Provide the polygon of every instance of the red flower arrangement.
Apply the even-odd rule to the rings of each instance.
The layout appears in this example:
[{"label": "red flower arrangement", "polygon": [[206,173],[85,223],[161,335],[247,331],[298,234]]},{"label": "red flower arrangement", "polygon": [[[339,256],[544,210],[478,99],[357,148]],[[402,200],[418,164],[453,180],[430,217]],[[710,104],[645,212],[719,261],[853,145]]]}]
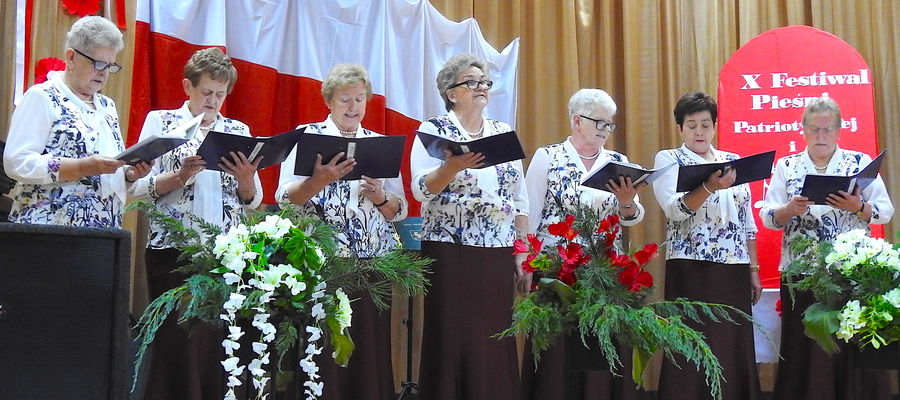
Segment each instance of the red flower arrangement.
[{"label": "red flower arrangement", "polygon": [[[578,279],[575,273],[578,267],[588,264],[592,259],[591,254],[586,253],[584,246],[575,240],[581,232],[573,227],[576,218],[570,214],[561,222],[548,225],[548,233],[561,238],[560,244],[556,245],[557,255],[542,253],[543,241],[538,239],[535,235],[529,234],[525,240],[519,239],[514,242],[514,254],[528,253],[528,256],[522,265],[524,273],[532,273],[536,271],[546,271],[550,274],[542,274],[545,278],[555,273],[555,278],[571,287]],[[653,277],[642,268],[657,254],[658,244],[649,244],[632,255],[626,254],[618,254],[612,248],[619,231],[619,216],[613,215],[601,220],[596,233],[602,239],[603,256],[609,258],[613,267],[617,269],[618,281],[630,292],[636,292],[653,286]],[[539,281],[533,280],[532,289],[536,289]]]},{"label": "red flower arrangement", "polygon": [[535,360],[555,342],[579,337],[586,347],[597,347],[613,373],[621,365],[618,344],[632,347],[632,354],[626,356],[633,359],[631,375],[636,384],[642,382],[643,372],[656,352],[662,351],[666,357],[675,362],[673,355],[680,354],[704,371],[713,399],[721,399],[722,368],[699,332],[685,323],[692,322],[700,323],[702,316],[708,320],[736,323],[732,316],[737,315],[739,319],[750,320],[750,316],[731,306],[680,299],[648,302],[648,298],[655,288],[653,277],[644,267],[658,254],[658,244],[649,244],[631,254],[616,249],[616,240],[619,235],[619,217],[615,215],[600,219],[595,210],[583,207],[574,210],[575,215],[566,215],[561,222],[549,225],[547,231],[557,241],[544,248],[544,241],[531,234],[514,242],[514,254],[527,254],[526,260],[521,264],[525,273],[534,273],[531,292],[518,299],[514,305],[511,327],[496,335],[501,338],[522,335],[529,339]]},{"label": "red flower arrangement", "polygon": [[101,0],[61,0],[63,8],[71,15],[78,15],[80,18],[88,15],[95,15],[99,12],[101,4]]},{"label": "red flower arrangement", "polygon": [[65,62],[60,59],[51,57],[38,60],[35,66],[35,72],[34,85],[48,81],[48,73],[51,71],[65,71],[66,66]]}]

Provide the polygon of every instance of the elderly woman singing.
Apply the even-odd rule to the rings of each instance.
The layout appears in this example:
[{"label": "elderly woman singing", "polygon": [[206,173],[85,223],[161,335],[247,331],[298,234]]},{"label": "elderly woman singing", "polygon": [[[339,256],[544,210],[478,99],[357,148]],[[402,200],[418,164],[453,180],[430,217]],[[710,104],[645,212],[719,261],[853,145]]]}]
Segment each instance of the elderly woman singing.
[{"label": "elderly woman singing", "polygon": [[[561,221],[574,207],[583,206],[594,208],[601,218],[618,214],[622,226],[632,226],[643,220],[644,210],[631,179],[622,177],[607,183],[608,192],[580,185],[581,179],[610,160],[628,163],[628,158],[622,154],[603,147],[618,125],[612,120],[618,108],[609,93],[599,89],[580,89],[570,99],[568,105],[570,136],[563,142],[539,148],[531,159],[526,176],[529,207],[529,230],[547,243],[554,243],[556,238],[548,233],[548,226]],[[522,370],[523,384],[523,399],[548,399],[568,393],[570,399],[609,398],[616,395],[618,400],[638,398],[634,383],[611,375],[608,371],[578,372],[567,381],[565,362],[565,343],[561,341],[543,353],[537,369],[533,368],[530,352],[526,352]],[[630,370],[630,356],[623,354],[624,371]],[[620,232],[614,244],[619,251],[623,250]]]},{"label": "elderly woman singing", "polygon": [[[324,220],[337,230],[336,240],[339,246],[339,255],[343,257],[370,258],[382,255],[398,247],[399,238],[391,222],[406,218],[408,206],[403,189],[402,178],[376,179],[364,176],[359,180],[342,180],[357,164],[353,158],[345,159],[343,153],[339,153],[330,160],[323,160],[319,154],[312,176],[304,177],[293,174],[296,157],[296,148],[283,163],[276,198],[280,202],[296,207],[304,214]],[[394,393],[391,363],[390,312],[379,312],[370,296],[364,296],[352,303],[354,325],[350,328],[357,346],[346,368],[340,368],[330,360],[319,363],[324,384],[323,399],[393,399]],[[322,94],[330,113],[324,121],[307,125],[305,133],[360,138],[382,135],[361,126],[372,91],[371,81],[364,67],[356,64],[339,64],[334,66],[323,82]],[[322,358],[330,357],[331,351],[324,351]]]},{"label": "elderly woman singing", "polygon": [[[154,201],[160,211],[183,222],[187,226],[197,228],[192,216],[227,230],[241,223],[241,217],[261,203],[263,194],[256,168],[260,160],[250,163],[243,153],[234,153],[219,160],[222,171],[204,170],[205,161],[195,153],[210,130],[250,137],[250,130],[243,122],[224,117],[219,111],[237,81],[237,72],[229,57],[217,48],[206,48],[195,52],[184,67],[184,76],[180,83],[188,99],[179,109],[151,111],[145,121],[141,135],[142,139],[154,134],[163,135],[202,113],[200,132],[188,142],[161,156],[149,175],[137,181],[131,189],[134,198]],[[224,337],[223,331],[200,325],[190,333],[176,324],[177,316],[171,315],[157,333],[145,399],[201,399],[223,397],[224,377],[221,368],[216,368],[222,356],[221,341]],[[187,276],[173,271],[185,264],[177,259],[180,252],[169,239],[170,232],[155,222],[151,222],[148,246],[145,256],[149,293],[152,299],[181,284]]]},{"label": "elderly woman singing", "polygon": [[[855,174],[871,162],[871,158],[863,153],[839,148],[837,143],[840,136],[841,114],[837,103],[829,97],[815,98],[807,104],[802,116],[803,136],[807,145],[805,151],[783,157],[778,160],[759,216],[767,228],[784,231],[780,267],[786,267],[792,260],[788,249],[790,241],[798,235],[805,235],[820,241],[833,241],[839,234],[856,229],[870,230],[870,224],[884,224],[890,221],[894,208],[880,176],[865,189],[829,195],[828,205],[815,205],[800,194],[806,174],[824,174],[847,175]],[[838,342],[842,350],[830,356],[804,333],[803,312],[816,300],[810,291],[798,291],[793,298],[784,287],[781,291],[782,308],[781,353],[773,398],[782,400],[845,399],[890,399],[889,384],[882,371],[862,373],[861,379],[854,379],[851,352],[846,344]]]},{"label": "elderly woman singing", "polygon": [[[434,259],[432,285],[426,295],[420,377],[421,398],[436,400],[449,399],[513,399],[518,397],[518,366],[516,345],[512,339],[497,340],[491,337],[510,325],[514,283],[525,289],[530,285],[521,269],[522,258],[515,260],[512,254],[512,245],[517,236],[524,237],[528,228],[528,204],[521,161],[503,163],[478,169],[484,158],[482,153],[447,154],[445,162],[429,156],[418,137],[411,152],[412,192],[422,204],[422,253]],[[477,139],[510,131],[508,124],[485,117],[483,112],[489,101],[493,82],[489,79],[485,62],[472,54],[462,54],[449,59],[437,76],[437,87],[449,113],[427,119],[420,127],[420,131],[458,141]]]},{"label": "elderly woman singing", "polygon": [[43,83],[31,87],[23,96],[13,115],[3,158],[5,172],[19,183],[11,193],[14,200],[9,218],[11,222],[24,223],[116,228],[121,226],[127,186],[149,172],[150,165],[145,163],[123,168],[124,162],[113,158],[124,149],[116,107],[111,98],[99,93],[111,74],[117,73],[122,67],[114,62],[117,54],[124,46],[121,32],[109,21],[99,16],[90,16],[77,20],[68,32],[64,57],[66,70]]}]

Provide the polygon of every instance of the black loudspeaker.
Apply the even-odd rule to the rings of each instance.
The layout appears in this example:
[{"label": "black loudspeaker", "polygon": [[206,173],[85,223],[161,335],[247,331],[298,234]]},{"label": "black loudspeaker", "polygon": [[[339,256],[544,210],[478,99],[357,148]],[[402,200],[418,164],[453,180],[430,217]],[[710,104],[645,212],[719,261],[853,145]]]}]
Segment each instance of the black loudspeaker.
[{"label": "black loudspeaker", "polygon": [[124,230],[0,223],[0,399],[127,399],[130,381],[128,363],[130,264],[130,233]]}]

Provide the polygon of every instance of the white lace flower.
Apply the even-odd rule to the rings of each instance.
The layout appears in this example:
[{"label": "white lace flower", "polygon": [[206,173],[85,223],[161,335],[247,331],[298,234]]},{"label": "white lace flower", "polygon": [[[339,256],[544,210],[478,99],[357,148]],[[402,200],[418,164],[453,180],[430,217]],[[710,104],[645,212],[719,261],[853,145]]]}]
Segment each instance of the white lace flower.
[{"label": "white lace flower", "polygon": [[890,303],[894,307],[900,309],[900,288],[894,288],[883,295],[884,299]]},{"label": "white lace flower", "polygon": [[[228,381],[227,384],[229,387],[233,387],[240,386],[242,383],[238,377],[237,379],[237,377],[233,375],[228,377]],[[243,369],[243,367],[240,368]]]},{"label": "white lace flower", "polygon": [[272,239],[279,239],[289,232],[290,228],[294,226],[290,220],[282,218],[276,215],[268,215],[265,220],[260,222],[251,228],[253,233],[261,233]]},{"label": "white lace flower", "polygon": [[259,359],[255,359],[250,362],[248,366],[248,370],[252,375],[257,377],[265,375],[266,371],[262,368],[263,362]]},{"label": "white lace flower", "polygon": [[246,298],[247,297],[239,293],[231,293],[228,300],[222,305],[225,310],[236,310],[240,309],[243,303]]},{"label": "white lace flower", "polygon": [[224,281],[225,280],[226,285],[232,285],[236,283],[240,282],[241,278],[238,274],[231,272],[223,274]]},{"label": "white lace flower", "polygon": [[343,288],[338,288],[335,293],[338,300],[338,306],[335,318],[339,324],[341,330],[351,326],[352,316],[352,309],[348,297],[342,289]]},{"label": "white lace flower", "polygon": [[[221,362],[226,372],[231,373],[239,368],[242,373],[244,367],[240,367],[239,364],[240,359],[237,357],[230,357],[225,360]],[[236,373],[236,375],[240,373]]]},{"label": "white lace flower", "polygon": [[301,280],[299,280],[294,276],[289,276],[284,279],[284,284],[291,290],[291,294],[295,296],[306,290],[307,284]]},{"label": "white lace flower", "polygon": [[254,342],[253,341],[252,346],[253,351],[257,354],[262,354],[268,349],[268,345],[264,343],[258,342]]},{"label": "white lace flower", "polygon": [[858,300],[851,300],[841,309],[841,318],[840,327],[836,335],[839,339],[843,339],[846,343],[857,333],[859,329],[865,327],[865,321],[862,320],[861,316],[866,307],[861,307]]}]

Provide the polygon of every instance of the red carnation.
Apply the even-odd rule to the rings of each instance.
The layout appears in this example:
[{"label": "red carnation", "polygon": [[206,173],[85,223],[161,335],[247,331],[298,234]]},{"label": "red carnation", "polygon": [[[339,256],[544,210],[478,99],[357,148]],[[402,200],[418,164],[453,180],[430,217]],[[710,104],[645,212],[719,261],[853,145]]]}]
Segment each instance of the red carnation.
[{"label": "red carnation", "polygon": [[47,76],[50,71],[64,71],[66,67],[65,62],[60,59],[51,57],[49,58],[45,58],[38,60],[35,66],[35,76],[34,83],[37,84],[47,81]]},{"label": "red carnation", "polygon": [[88,15],[95,15],[99,12],[101,4],[101,0],[62,0],[62,7],[71,15],[78,15],[80,18]]},{"label": "red carnation", "polygon": [[776,302],[775,306],[775,310],[780,318],[782,315],[782,302],[780,299]]}]

